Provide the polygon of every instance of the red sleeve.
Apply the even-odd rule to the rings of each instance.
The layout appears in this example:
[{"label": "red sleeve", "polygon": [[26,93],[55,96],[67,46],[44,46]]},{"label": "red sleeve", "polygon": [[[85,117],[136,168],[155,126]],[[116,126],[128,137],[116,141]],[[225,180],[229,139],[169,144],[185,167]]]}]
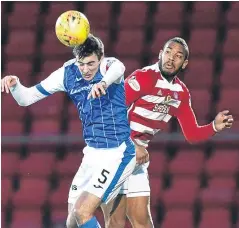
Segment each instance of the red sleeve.
[{"label": "red sleeve", "polygon": [[198,126],[198,124],[193,110],[191,106],[190,95],[188,92],[186,99],[183,100],[181,105],[180,106],[178,111],[177,118],[182,129],[183,133],[185,137],[188,142],[193,143],[201,142],[207,140],[211,137],[216,133],[213,127],[213,123],[207,124],[209,125]]},{"label": "red sleeve", "polygon": [[136,70],[138,71],[133,72],[131,75],[126,78],[125,83],[126,103],[126,104],[128,107],[137,100],[141,97],[145,95],[149,94],[150,88],[152,88],[153,84],[153,77],[150,76],[148,72],[144,71]]}]

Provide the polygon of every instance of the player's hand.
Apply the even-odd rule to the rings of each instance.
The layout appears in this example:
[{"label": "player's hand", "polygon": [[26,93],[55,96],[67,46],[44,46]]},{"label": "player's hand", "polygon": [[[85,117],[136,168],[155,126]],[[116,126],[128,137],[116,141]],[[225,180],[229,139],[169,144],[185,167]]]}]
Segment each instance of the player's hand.
[{"label": "player's hand", "polygon": [[225,110],[223,111],[218,113],[217,116],[216,116],[214,121],[216,130],[219,132],[226,128],[231,128],[232,124],[234,120],[233,121],[233,116],[229,114],[229,110]]},{"label": "player's hand", "polygon": [[5,76],[5,77],[1,79],[1,90],[2,92],[6,91],[4,92],[9,93],[10,89],[10,87],[12,87],[16,85],[17,83],[17,77],[12,75],[8,75],[10,76]]},{"label": "player's hand", "polygon": [[88,99],[90,99],[92,97],[94,99],[103,95],[106,95],[106,91],[105,91],[107,87],[106,83],[103,81],[102,81],[98,83],[93,85],[93,86],[87,98]]},{"label": "player's hand", "polygon": [[149,154],[145,147],[138,145],[135,143],[136,156],[136,160],[137,164],[143,164],[149,161]]}]

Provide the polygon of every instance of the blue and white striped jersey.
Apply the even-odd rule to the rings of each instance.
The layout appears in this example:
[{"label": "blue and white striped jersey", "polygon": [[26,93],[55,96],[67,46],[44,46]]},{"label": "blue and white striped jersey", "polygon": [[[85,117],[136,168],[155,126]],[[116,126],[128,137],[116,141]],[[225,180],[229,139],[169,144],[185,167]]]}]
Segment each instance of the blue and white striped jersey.
[{"label": "blue and white striped jersey", "polygon": [[87,97],[93,85],[94,84],[99,82],[107,72],[108,67],[113,67],[113,62],[120,61],[114,58],[104,58],[94,78],[90,81],[84,80],[78,67],[76,64],[76,59],[69,60],[60,68],[51,74],[51,75],[36,86],[37,90],[42,94],[46,96],[50,95],[58,91],[65,91],[74,103],[77,108],[79,115],[80,120],[81,118],[83,129],[83,136],[85,141],[88,146],[96,148],[111,148],[118,147],[123,142],[129,139],[130,135],[130,129],[127,117],[127,111],[125,101],[125,94],[123,76],[117,82],[113,83],[107,88],[106,95],[104,95],[99,98],[94,99],[92,98],[88,100]]}]

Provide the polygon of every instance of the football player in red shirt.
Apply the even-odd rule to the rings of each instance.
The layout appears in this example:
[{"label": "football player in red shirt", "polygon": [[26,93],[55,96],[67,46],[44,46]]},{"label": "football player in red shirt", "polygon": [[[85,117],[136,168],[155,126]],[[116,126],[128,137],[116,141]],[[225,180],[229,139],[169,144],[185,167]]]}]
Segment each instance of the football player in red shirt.
[{"label": "football player in red shirt", "polygon": [[[155,64],[135,71],[125,80],[126,98],[126,103],[129,108],[128,115],[132,132],[131,136],[136,145],[138,167],[125,184],[119,197],[120,200],[112,202],[111,215],[109,220],[107,209],[103,207],[104,214],[109,227],[116,228],[124,227],[126,214],[134,228],[152,228],[153,224],[150,213],[150,205],[149,201],[150,191],[147,168],[148,167],[149,155],[147,149],[148,144],[157,132],[165,129],[172,116],[176,117],[181,127],[186,140],[191,143],[201,142],[207,140],[215,134],[223,129],[232,127],[233,118],[227,109],[218,113],[214,120],[209,124],[202,126],[198,125],[194,112],[191,106],[191,100],[189,91],[185,84],[177,76],[181,70],[185,69],[188,63],[189,51],[187,43],[182,38],[176,37],[167,41],[159,54],[159,61]],[[109,211],[110,206],[107,206]]]}]

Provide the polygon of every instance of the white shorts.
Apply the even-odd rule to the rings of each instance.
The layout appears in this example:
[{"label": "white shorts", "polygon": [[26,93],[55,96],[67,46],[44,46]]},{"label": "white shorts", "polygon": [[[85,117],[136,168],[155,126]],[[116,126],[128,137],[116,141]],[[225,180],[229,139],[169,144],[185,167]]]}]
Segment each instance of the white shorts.
[{"label": "white shorts", "polygon": [[120,193],[118,194],[125,194],[127,198],[128,197],[133,197],[146,196],[150,196],[150,189],[148,173],[147,169],[149,165],[149,162],[146,163],[141,165],[136,165],[136,167],[134,171],[133,172],[124,183],[120,190]]},{"label": "white shorts", "polygon": [[123,184],[126,179],[130,176],[134,169],[136,164],[135,150],[133,142],[129,140],[120,145],[118,148],[104,149],[98,149],[86,146],[83,150],[84,156],[81,164],[74,178],[69,192],[68,203],[74,204],[83,191],[89,192],[102,199],[102,203],[106,203],[115,198],[119,194],[120,188]]}]

